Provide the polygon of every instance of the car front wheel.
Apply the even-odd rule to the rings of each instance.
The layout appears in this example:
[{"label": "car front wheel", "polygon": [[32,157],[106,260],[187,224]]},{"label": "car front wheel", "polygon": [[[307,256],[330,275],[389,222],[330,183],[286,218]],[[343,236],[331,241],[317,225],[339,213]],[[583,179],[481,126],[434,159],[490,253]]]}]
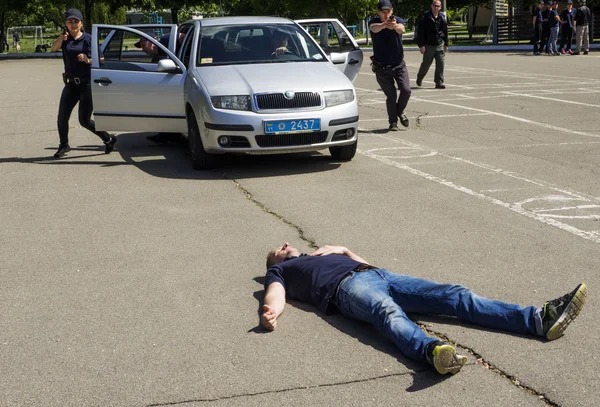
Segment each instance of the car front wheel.
[{"label": "car front wheel", "polygon": [[192,167],[196,170],[202,170],[214,168],[217,164],[217,158],[215,155],[209,154],[205,151],[201,140],[199,128],[194,113],[190,112],[187,119],[188,129],[188,142],[192,163]]},{"label": "car front wheel", "polygon": [[355,143],[349,145],[343,146],[338,146],[330,147],[329,150],[332,158],[336,160],[345,161],[350,161],[355,155],[357,148],[357,141],[353,142]]}]

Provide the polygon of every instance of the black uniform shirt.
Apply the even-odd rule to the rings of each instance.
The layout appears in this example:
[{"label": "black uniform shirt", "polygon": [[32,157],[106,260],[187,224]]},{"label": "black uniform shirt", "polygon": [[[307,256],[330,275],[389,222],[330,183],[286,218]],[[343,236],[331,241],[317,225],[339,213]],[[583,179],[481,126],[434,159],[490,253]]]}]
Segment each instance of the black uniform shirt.
[{"label": "black uniform shirt", "polygon": [[542,11],[538,8],[540,7],[534,7],[534,9],[532,13],[533,16],[537,17],[536,20],[536,25],[541,25],[543,21],[542,22],[543,17],[542,16]]},{"label": "black uniform shirt", "polygon": [[[389,65],[396,66],[402,63],[404,54],[402,42],[402,35],[397,33],[398,32],[386,28],[377,33],[371,32],[373,43],[373,52],[375,59],[385,65]],[[375,16],[369,20],[369,25],[382,22],[379,16]],[[398,24],[404,24],[404,21],[400,17],[394,16]]]},{"label": "black uniform shirt", "polygon": [[551,10],[548,15],[548,23],[549,27],[553,28],[557,26],[559,23],[556,19],[555,17],[558,16],[558,12],[555,10]]},{"label": "black uniform shirt", "polygon": [[542,11],[542,21],[543,27],[549,27],[548,22],[548,15],[550,11],[549,9],[544,9],[546,10]]},{"label": "black uniform shirt", "polygon": [[91,65],[87,64],[88,63],[78,61],[78,55],[82,53],[91,59],[91,42],[92,38],[90,34],[84,32],[76,41],[69,33],[67,40],[63,41],[61,48],[64,54],[65,72],[72,77],[78,77],[81,79],[89,81],[91,76]]}]

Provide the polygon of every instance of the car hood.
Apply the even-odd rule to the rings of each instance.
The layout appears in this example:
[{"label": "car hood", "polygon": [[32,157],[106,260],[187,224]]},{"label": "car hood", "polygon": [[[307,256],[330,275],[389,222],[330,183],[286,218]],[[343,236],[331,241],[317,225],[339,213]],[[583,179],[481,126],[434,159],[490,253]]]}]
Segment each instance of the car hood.
[{"label": "car hood", "polygon": [[348,78],[331,63],[321,62],[297,62],[293,63],[278,63],[198,67],[196,72],[211,96],[230,95],[239,95],[269,92],[302,91],[324,91],[331,90],[352,89],[353,85]]}]

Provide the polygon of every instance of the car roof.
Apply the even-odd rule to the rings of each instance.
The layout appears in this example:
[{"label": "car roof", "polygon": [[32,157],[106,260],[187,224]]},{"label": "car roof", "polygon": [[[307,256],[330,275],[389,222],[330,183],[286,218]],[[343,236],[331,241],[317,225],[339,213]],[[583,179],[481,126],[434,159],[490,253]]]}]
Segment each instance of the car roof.
[{"label": "car roof", "polygon": [[289,24],[294,22],[292,20],[280,17],[254,16],[244,16],[242,17],[222,17],[206,18],[198,20],[191,20],[194,21],[199,21],[202,26],[236,25],[251,24]]}]

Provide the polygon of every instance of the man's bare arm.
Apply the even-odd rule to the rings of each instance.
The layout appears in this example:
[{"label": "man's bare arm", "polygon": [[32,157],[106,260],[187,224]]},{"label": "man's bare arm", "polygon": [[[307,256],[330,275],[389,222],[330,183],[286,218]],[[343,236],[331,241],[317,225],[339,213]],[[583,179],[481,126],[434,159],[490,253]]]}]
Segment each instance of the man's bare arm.
[{"label": "man's bare arm", "polygon": [[327,245],[320,248],[311,254],[311,256],[323,256],[333,254],[340,254],[345,255],[350,258],[360,263],[369,264],[368,262],[345,247],[341,246],[331,246]]},{"label": "man's bare arm", "polygon": [[374,23],[369,26],[369,28],[373,33],[377,33],[387,28],[387,22],[384,22],[380,23]]},{"label": "man's bare arm", "polygon": [[264,299],[263,312],[261,316],[261,323],[267,330],[272,331],[277,327],[277,320],[284,310],[285,306],[285,289],[281,283],[277,282],[272,282],[267,288]]},{"label": "man's bare arm", "polygon": [[404,24],[397,23],[395,29],[395,31],[399,34],[404,34],[405,32],[405,28]]}]

